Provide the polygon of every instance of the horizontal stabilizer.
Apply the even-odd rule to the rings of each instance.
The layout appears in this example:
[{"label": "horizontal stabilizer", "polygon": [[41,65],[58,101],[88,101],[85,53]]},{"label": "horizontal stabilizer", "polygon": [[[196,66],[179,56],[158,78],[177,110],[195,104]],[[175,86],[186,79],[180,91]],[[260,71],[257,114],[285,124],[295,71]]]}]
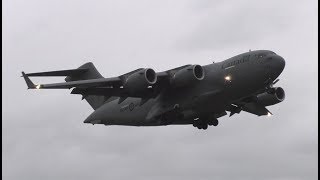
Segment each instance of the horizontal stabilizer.
[{"label": "horizontal stabilizer", "polygon": [[55,71],[40,72],[34,73],[29,73],[25,75],[29,76],[76,76],[84,73],[88,71],[88,69],[86,68],[80,68],[78,69],[63,70]]}]

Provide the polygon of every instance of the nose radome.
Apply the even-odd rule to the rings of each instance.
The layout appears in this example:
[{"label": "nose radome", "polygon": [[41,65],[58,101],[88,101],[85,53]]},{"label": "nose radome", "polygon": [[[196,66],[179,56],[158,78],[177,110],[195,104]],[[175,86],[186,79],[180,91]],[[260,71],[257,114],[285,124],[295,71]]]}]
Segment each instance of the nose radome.
[{"label": "nose radome", "polygon": [[280,57],[282,56],[278,56],[276,57],[277,63],[277,65],[276,65],[279,72],[280,74],[282,72],[285,66],[285,62],[284,58]]},{"label": "nose radome", "polygon": [[279,56],[279,62],[280,66],[284,68],[285,66],[285,61],[283,57]]},{"label": "nose radome", "polygon": [[267,63],[269,64],[269,69],[270,69],[269,73],[269,77],[275,80],[282,72],[284,69],[285,65],[285,61],[281,56],[277,55],[270,57],[267,59]]}]

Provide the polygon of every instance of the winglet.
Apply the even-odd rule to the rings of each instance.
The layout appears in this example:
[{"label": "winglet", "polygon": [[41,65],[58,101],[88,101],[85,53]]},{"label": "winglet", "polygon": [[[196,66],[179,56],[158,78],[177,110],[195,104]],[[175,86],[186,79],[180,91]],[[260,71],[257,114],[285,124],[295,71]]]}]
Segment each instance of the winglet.
[{"label": "winglet", "polygon": [[25,80],[28,87],[28,89],[34,89],[39,87],[40,89],[40,85],[37,86],[34,84],[33,83],[29,78],[23,71],[22,74],[22,75]]},{"label": "winglet", "polygon": [[265,115],[269,117],[273,115],[268,109],[268,113]]}]

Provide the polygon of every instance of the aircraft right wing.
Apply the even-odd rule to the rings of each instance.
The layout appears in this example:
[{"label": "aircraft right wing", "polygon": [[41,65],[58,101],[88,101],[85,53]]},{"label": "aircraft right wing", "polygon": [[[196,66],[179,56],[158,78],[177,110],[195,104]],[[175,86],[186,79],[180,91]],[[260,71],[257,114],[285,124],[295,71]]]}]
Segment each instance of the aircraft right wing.
[{"label": "aircraft right wing", "polygon": [[241,111],[245,111],[249,113],[257,115],[257,116],[272,115],[272,113],[263,105],[258,102],[253,101],[249,102],[245,102],[242,101],[231,104],[227,109],[227,111],[230,111],[230,116],[234,115],[236,113],[240,113]]},{"label": "aircraft right wing", "polygon": [[243,105],[242,110],[256,115],[259,116],[267,115],[272,114],[266,107],[260,104],[255,102],[250,102],[252,103],[245,103],[247,104]]}]

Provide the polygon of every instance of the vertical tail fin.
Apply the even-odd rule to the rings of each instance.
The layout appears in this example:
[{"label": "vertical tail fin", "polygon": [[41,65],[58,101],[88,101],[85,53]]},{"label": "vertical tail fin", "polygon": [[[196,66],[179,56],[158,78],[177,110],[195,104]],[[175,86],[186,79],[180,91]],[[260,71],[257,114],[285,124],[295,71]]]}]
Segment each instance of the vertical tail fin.
[{"label": "vertical tail fin", "polygon": [[[77,69],[87,69],[87,71],[83,73],[80,74],[67,76],[65,79],[66,82],[72,81],[83,80],[92,79],[96,79],[103,78],[103,77],[98,71],[95,67],[92,62],[87,62],[89,63],[84,64]],[[84,99],[88,102],[93,109],[96,109],[103,105],[106,102],[107,98],[108,97],[102,96],[91,95],[85,96],[84,94]]]}]

